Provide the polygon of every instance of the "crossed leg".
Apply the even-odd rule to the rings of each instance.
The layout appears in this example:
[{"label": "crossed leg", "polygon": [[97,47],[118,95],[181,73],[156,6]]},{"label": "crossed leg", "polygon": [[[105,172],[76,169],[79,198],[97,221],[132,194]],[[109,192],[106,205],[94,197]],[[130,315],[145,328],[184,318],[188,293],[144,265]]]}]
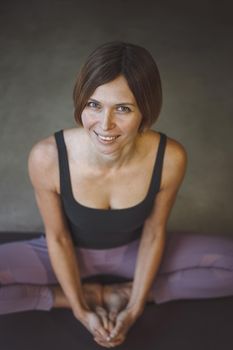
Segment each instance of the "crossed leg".
[{"label": "crossed leg", "polygon": [[[12,242],[0,245],[0,314],[6,314],[23,311],[32,310],[49,310],[52,308],[70,308],[69,303],[57,281],[52,268],[48,254],[45,238]],[[123,304],[122,296],[122,292],[118,297],[111,298],[109,288],[104,294],[104,286],[97,283],[83,283],[83,288],[84,296],[89,306],[93,309],[100,306],[114,305],[115,310],[117,303],[118,310]],[[87,275],[91,271],[85,271]]]},{"label": "crossed leg", "polygon": [[[173,300],[182,299],[214,298],[233,295],[233,241],[231,237],[202,235],[183,233],[171,234],[168,238],[163,257],[157,274],[147,300],[149,302],[153,301],[158,304]],[[94,296],[96,288],[97,294],[103,294],[101,299],[111,312],[113,316],[126,305],[129,299],[132,287],[132,282],[107,285],[101,290],[99,285],[88,285]],[[115,269],[120,276],[132,279],[135,267],[138,247],[138,242],[134,242],[125,250]],[[114,257],[114,250],[112,250],[110,255]],[[100,273],[102,267],[100,263]],[[117,254],[120,254],[118,249]]]},{"label": "crossed leg", "polygon": [[[159,303],[177,299],[209,298],[233,295],[233,239],[221,237],[193,235],[187,234],[173,235],[168,239],[160,267],[147,300]],[[43,239],[30,240],[32,241],[14,242],[0,245],[0,314],[36,309],[49,310],[53,307],[70,307],[64,295],[57,285],[57,281],[51,266],[46,245]],[[126,284],[122,283],[104,287],[98,284],[84,284],[84,292],[90,303],[104,303],[114,311],[123,308],[129,298],[133,282]],[[136,241],[123,250],[122,256],[114,270],[121,276],[133,279],[138,245]],[[106,267],[104,259],[101,266]],[[87,275],[91,271],[86,271]]]}]

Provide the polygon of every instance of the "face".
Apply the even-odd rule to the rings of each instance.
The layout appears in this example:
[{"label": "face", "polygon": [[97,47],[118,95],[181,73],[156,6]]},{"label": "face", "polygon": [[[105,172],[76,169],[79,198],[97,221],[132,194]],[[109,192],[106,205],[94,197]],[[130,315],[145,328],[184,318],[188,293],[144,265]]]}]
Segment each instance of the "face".
[{"label": "face", "polygon": [[99,151],[102,153],[107,154],[118,152],[128,145],[132,145],[138,135],[138,131],[142,118],[142,117],[133,94],[129,88],[126,80],[123,76],[119,76],[114,80],[106,84],[97,87],[93,94],[89,99],[82,113],[81,119],[82,119],[83,126],[95,147]]}]

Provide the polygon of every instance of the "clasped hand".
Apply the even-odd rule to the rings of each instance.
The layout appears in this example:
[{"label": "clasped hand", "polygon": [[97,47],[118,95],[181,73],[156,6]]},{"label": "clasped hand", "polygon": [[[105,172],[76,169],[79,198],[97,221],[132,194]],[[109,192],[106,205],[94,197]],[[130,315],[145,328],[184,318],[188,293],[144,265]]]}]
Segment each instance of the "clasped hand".
[{"label": "clasped hand", "polygon": [[127,333],[129,329],[138,317],[132,313],[132,310],[126,308],[120,311],[116,314],[112,313],[107,310],[102,306],[97,305],[93,311],[87,311],[82,321],[82,322],[86,327],[92,334],[96,342],[100,345],[108,348],[117,346],[124,342]]}]

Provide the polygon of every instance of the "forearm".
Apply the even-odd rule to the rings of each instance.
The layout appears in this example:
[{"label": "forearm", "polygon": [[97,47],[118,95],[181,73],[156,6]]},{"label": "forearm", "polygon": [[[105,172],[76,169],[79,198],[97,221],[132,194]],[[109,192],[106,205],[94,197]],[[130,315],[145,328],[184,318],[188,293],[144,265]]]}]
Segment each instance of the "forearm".
[{"label": "forearm", "polygon": [[83,312],[88,309],[88,307],[85,301],[82,289],[79,267],[76,258],[73,244],[72,240],[68,237],[64,237],[63,239],[58,239],[51,236],[47,235],[48,250],[52,266],[54,270],[56,276],[70,304],[72,309],[75,316],[81,317]]},{"label": "forearm", "polygon": [[165,244],[165,229],[161,230],[155,234],[151,232],[145,232],[142,236],[139,248],[136,265],[131,295],[127,307],[132,309],[136,313],[140,314],[143,309],[147,299],[148,294],[151,288],[155,278],[160,265],[161,259],[163,255]]}]

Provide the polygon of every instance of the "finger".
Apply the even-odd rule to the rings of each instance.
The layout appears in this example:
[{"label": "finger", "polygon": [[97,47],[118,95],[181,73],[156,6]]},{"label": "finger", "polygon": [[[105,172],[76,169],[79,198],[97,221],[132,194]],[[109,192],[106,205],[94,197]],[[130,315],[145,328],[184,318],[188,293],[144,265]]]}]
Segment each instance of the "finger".
[{"label": "finger", "polygon": [[116,322],[116,319],[118,314],[117,310],[113,310],[113,309],[109,311],[109,316],[108,316],[110,320],[114,323]]},{"label": "finger", "polygon": [[107,347],[105,348],[110,348],[111,346],[109,342],[105,341],[101,338],[102,339],[95,337],[94,339],[96,342],[97,343],[102,346]]},{"label": "finger", "polygon": [[94,335],[97,335],[105,340],[109,337],[109,335],[107,331],[101,326],[100,328],[99,326],[97,330],[97,327],[94,331]]},{"label": "finger", "polygon": [[97,328],[96,326],[96,330],[100,335],[101,336],[105,339],[109,336],[109,332],[104,328],[101,322],[100,316],[98,316],[99,318],[99,324]]},{"label": "finger", "polygon": [[107,347],[107,348],[114,347],[121,344],[126,339],[122,337],[116,340],[109,342],[104,341],[104,340],[97,337],[94,338],[94,339],[99,345]]},{"label": "finger", "polygon": [[115,324],[110,320],[108,320],[108,329],[109,333],[111,333],[115,326]]},{"label": "finger", "polygon": [[125,339],[124,337],[120,337],[120,338],[115,339],[109,342],[110,343],[110,347],[114,347],[119,345],[123,343]]},{"label": "finger", "polygon": [[104,315],[102,315],[101,318],[103,326],[105,330],[109,331],[109,323],[108,318]]},{"label": "finger", "polygon": [[103,338],[100,334],[96,334],[95,338],[103,342],[111,343],[114,342],[114,343],[119,341],[126,336],[122,335],[124,334],[120,334],[115,338],[110,340],[109,338],[108,342],[105,338],[104,340]]},{"label": "finger", "polygon": [[111,331],[110,336],[111,339],[114,338],[122,331],[123,327],[123,322],[118,320],[117,321],[115,328]]},{"label": "finger", "polygon": [[101,306],[97,305],[95,308],[95,311],[99,314],[103,315],[107,315],[107,311]]},{"label": "finger", "polygon": [[100,316],[103,326],[106,329],[104,330],[109,330],[108,324],[109,322],[108,323],[108,318],[107,311],[103,308],[99,306],[97,307],[96,308],[96,313]]},{"label": "finger", "polygon": [[123,343],[125,339],[123,338],[122,338],[118,340],[113,342],[110,342],[111,347],[114,347],[119,345]]}]

